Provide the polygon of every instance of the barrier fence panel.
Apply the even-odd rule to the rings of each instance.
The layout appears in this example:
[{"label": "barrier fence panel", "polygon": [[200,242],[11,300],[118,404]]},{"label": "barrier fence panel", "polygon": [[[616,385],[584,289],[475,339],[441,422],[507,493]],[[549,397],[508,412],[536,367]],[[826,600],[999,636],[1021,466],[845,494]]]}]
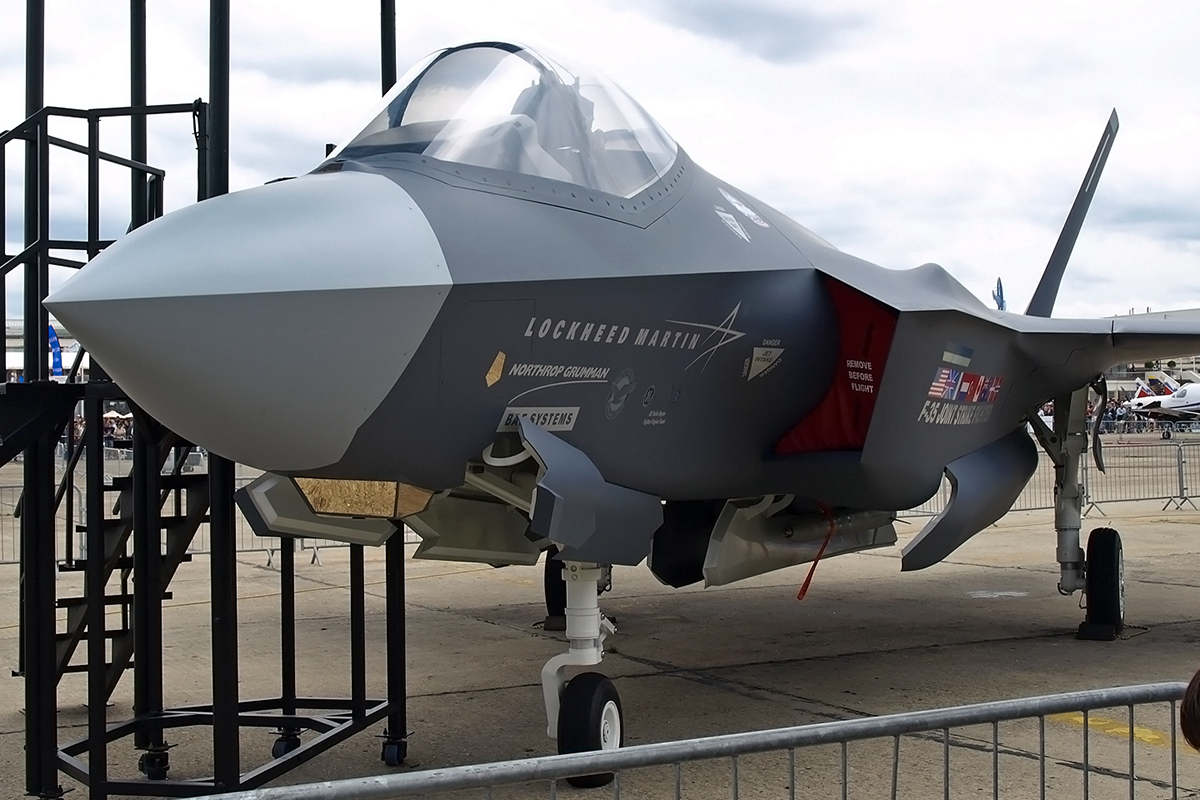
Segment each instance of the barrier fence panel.
[{"label": "barrier fence panel", "polygon": [[[1012,510],[1023,511],[1053,508],[1055,475],[1053,462],[1045,452],[1039,451],[1039,463],[1035,473],[1012,506]],[[949,502],[952,492],[949,478],[944,477],[938,493],[920,506],[900,512],[900,516],[935,516],[941,512]]]},{"label": "barrier fence panel", "polygon": [[646,745],[618,749],[264,789],[221,795],[226,800],[377,800],[458,792],[465,797],[555,797],[568,776],[614,773],[616,777],[604,796],[699,798],[740,797],[836,798],[1021,797],[1180,797],[1181,790],[1191,797],[1200,783],[1200,758],[1179,759],[1177,734],[1178,704],[1186,687],[1184,683],[1165,683],[1087,691]]},{"label": "barrier fence panel", "polygon": [[1200,494],[1200,445],[1194,444],[1185,444],[1180,447],[1180,473],[1181,477],[1180,496],[1181,503],[1186,501],[1195,507],[1193,500],[1196,494]]},{"label": "barrier fence panel", "polygon": [[1101,506],[1105,503],[1139,500],[1159,500],[1168,501],[1179,498],[1181,489],[1180,474],[1181,446],[1173,443],[1157,444],[1108,444],[1102,449],[1106,470],[1103,474],[1096,469],[1089,454],[1084,462],[1087,507]]},{"label": "barrier fence panel", "polygon": [[0,491],[0,563],[18,563],[20,558],[20,521],[15,515],[17,504],[22,492],[22,486],[1,486]]},{"label": "barrier fence panel", "polygon": [[1055,470],[1053,460],[1043,451],[1039,450],[1039,463],[1036,471],[1019,496],[1013,506],[1011,510],[1022,511],[1054,508]]}]

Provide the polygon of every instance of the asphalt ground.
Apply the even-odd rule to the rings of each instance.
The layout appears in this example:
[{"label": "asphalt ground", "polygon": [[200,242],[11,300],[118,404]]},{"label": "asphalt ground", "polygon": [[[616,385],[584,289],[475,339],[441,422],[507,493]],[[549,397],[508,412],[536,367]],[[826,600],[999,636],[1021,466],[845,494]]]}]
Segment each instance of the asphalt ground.
[{"label": "asphalt ground", "polygon": [[[624,706],[628,745],[1107,686],[1187,679],[1200,667],[1200,510],[1161,510],[1161,502],[1107,504],[1084,524],[1116,526],[1125,540],[1128,638],[1106,643],[1075,640],[1080,601],[1058,595],[1051,511],[1014,512],[964,546],[947,561],[920,573],[899,573],[899,548],[834,558],[820,564],[806,600],[795,599],[808,567],[793,568],[721,588],[672,590],[660,585],[644,567],[615,569],[613,591],[602,598],[602,608],[618,619],[618,632],[600,669],[615,679]],[[564,648],[562,635],[542,631],[541,567],[505,568],[409,560],[407,566],[410,755],[405,769],[423,769],[549,754],[538,674],[543,662]],[[297,558],[298,670],[302,695],[349,696],[347,550],[325,548],[319,565]],[[166,704],[171,707],[207,701],[211,694],[209,561],[200,555],[179,569],[165,613]],[[261,552],[239,556],[240,695],[244,699],[278,694],[278,575]],[[1092,714],[1088,757],[1102,769],[1089,780],[1093,797],[1129,797],[1125,708]],[[1137,797],[1169,797],[1169,721],[1165,706],[1136,712]],[[361,733],[276,781],[297,783],[386,773],[374,730]],[[1082,718],[1067,716],[1047,721],[1047,787],[1051,797],[1083,797]],[[23,795],[23,681],[5,674],[0,679],[0,790],[6,798]],[[1001,725],[1000,795],[1038,796],[1037,723]],[[957,730],[950,740],[952,796],[991,795],[990,728]],[[904,737],[898,774],[901,797],[941,796],[943,742],[936,735]],[[892,781],[891,740],[849,747],[849,797],[886,797]],[[383,553],[368,550],[366,585],[370,695],[383,692]],[[840,750],[834,746],[797,754],[797,797],[840,797]],[[790,778],[786,754],[742,758],[738,768],[740,797],[787,797]],[[171,778],[201,777],[211,772],[211,737],[207,729],[171,731]],[[683,784],[686,797],[731,797],[731,766],[725,761],[684,767]],[[0,566],[0,649],[14,666],[17,658],[17,568]],[[61,742],[85,733],[85,677],[70,674],[59,685]],[[623,797],[668,797],[674,785],[670,767],[623,775]],[[273,734],[249,729],[240,736],[244,770],[269,760]],[[1200,796],[1200,755],[1180,749],[1180,797]],[[128,739],[110,747],[110,774],[136,779],[137,753]],[[130,716],[132,675],[125,674],[108,711],[113,722]],[[901,545],[916,533],[923,519],[900,527]],[[63,575],[58,594],[73,594],[75,576]],[[610,790],[563,790],[564,794],[607,797]],[[546,795],[544,786],[497,797]]]}]

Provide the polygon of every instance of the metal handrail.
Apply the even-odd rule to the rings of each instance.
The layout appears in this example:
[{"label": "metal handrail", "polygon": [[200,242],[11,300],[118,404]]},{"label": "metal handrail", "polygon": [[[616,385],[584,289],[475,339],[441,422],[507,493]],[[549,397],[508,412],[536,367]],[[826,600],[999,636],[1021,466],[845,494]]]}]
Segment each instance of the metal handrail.
[{"label": "metal handrail", "polygon": [[190,112],[195,110],[196,103],[168,104],[128,107],[108,107],[92,109],[80,109],[64,107],[48,106],[42,108],[9,130],[0,132],[0,146],[15,140],[24,140],[28,134],[50,116],[57,116],[82,119],[166,114]]},{"label": "metal handrail", "polygon": [[954,707],[629,747],[615,750],[542,757],[519,760],[254,790],[220,795],[221,800],[385,800],[425,793],[441,792],[564,779],[575,776],[730,757],[818,745],[942,731],[952,728],[1047,716],[1052,714],[1180,700],[1187,686],[1183,681],[1108,688],[984,703]]}]

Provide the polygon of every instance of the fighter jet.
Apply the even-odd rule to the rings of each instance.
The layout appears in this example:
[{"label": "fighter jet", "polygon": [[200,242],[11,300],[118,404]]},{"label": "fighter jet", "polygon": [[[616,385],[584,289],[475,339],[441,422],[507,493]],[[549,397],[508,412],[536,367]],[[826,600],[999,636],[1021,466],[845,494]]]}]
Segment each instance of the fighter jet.
[{"label": "fighter jet", "polygon": [[[417,556],[528,565],[553,544],[563,565],[569,650],[542,668],[548,731],[564,752],[620,746],[624,721],[614,684],[593,671],[565,681],[565,668],[598,664],[612,627],[599,611],[597,593],[610,565],[648,565],[664,583],[717,585],[834,555],[896,544],[895,513],[922,504],[950,480],[951,502],[903,551],[904,571],[933,566],[1006,512],[1036,469],[1038,440],[1060,466],[1056,546],[1063,592],[1088,591],[1088,624],[1112,635],[1123,615],[1120,538],[1105,528],[1081,550],[1078,478],[1088,389],[1110,366],[1200,349],[1200,323],[1132,319],[1068,320],[1050,318],[1065,266],[1118,127],[1114,111],[1043,276],[1024,315],[991,309],[935,263],[897,272],[855,257],[700,166],[627,94],[589,69],[570,68],[527,47],[486,41],[438,51],[417,65],[386,97],[369,123],[309,174],[209,200],[167,215],[117,241],[53,294],[45,303],[138,405],[180,435],[213,452],[269,472],[238,499],[256,527],[281,532],[342,527],[353,541],[377,541],[403,523],[423,537]],[[1054,398],[1053,427],[1034,412]]]}]

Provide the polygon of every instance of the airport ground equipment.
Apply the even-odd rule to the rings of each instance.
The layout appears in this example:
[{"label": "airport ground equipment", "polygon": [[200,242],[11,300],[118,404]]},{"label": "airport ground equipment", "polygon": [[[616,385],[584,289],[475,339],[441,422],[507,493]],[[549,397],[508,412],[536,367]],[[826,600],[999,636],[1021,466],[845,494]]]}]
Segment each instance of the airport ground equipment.
[{"label": "airport ground equipment", "polygon": [[[89,109],[46,107],[43,98],[44,9],[41,0],[29,0],[27,7],[27,120],[0,135],[0,174],[6,174],[8,145],[25,142],[24,248],[16,254],[3,253],[1,276],[20,268],[24,273],[23,380],[0,386],[0,461],[23,458],[24,490],[18,508],[21,526],[21,631],[17,673],[25,679],[25,786],[30,797],[61,798],[60,771],[85,784],[91,799],[119,795],[186,796],[260,785],[364,729],[386,721],[380,758],[394,767],[406,756],[402,536],[386,543],[387,695],[367,698],[363,558],[362,547],[351,549],[350,586],[349,698],[314,698],[298,695],[295,668],[294,539],[281,540],[280,695],[255,701],[239,698],[233,462],[210,456],[208,474],[182,472],[193,446],[132,401],[95,361],[85,372],[82,348],[63,375],[52,375],[47,352],[48,316],[44,307],[50,265],[79,268],[110,245],[100,231],[100,163],[122,166],[131,172],[131,229],[162,215],[164,172],[146,163],[146,117],[153,115],[187,114],[196,140],[198,200],[228,190],[228,0],[212,0],[211,103],[147,105],[145,3],[131,3],[131,104],[124,107]],[[175,709],[164,705],[163,604],[176,569],[189,560],[190,541],[202,524],[209,528],[213,657],[212,703]],[[51,237],[50,154],[86,158],[87,237],[75,240]],[[205,780],[172,780],[168,731],[182,727],[208,727],[213,733],[213,776]],[[110,480],[106,475],[101,421],[105,407],[126,402],[134,413],[132,470]],[[89,702],[86,736],[65,744],[58,741],[56,689],[60,680],[85,672]],[[260,767],[244,771],[238,733],[249,726],[275,732],[274,746],[264,743]],[[101,121],[128,118],[132,129],[130,158],[101,149]],[[106,706],[114,686],[131,670],[133,685],[133,718],[109,725]],[[132,740],[142,778],[113,777],[110,761],[113,744]],[[51,121],[64,118],[83,120],[88,134],[84,143],[52,135]],[[57,597],[55,571],[83,573],[84,590],[78,597]],[[86,521],[76,526],[73,505],[77,483],[86,499]],[[65,446],[68,467],[57,476],[55,448]],[[120,608],[120,625],[109,629],[105,609]],[[55,609],[66,609],[65,631],[57,629]],[[384,2],[384,21],[394,21],[394,3]],[[82,436],[75,435],[75,414],[84,418]],[[5,220],[4,194],[0,191],[0,220]],[[85,547],[75,550],[76,535],[85,536]],[[5,295],[0,284],[0,318]]]}]

